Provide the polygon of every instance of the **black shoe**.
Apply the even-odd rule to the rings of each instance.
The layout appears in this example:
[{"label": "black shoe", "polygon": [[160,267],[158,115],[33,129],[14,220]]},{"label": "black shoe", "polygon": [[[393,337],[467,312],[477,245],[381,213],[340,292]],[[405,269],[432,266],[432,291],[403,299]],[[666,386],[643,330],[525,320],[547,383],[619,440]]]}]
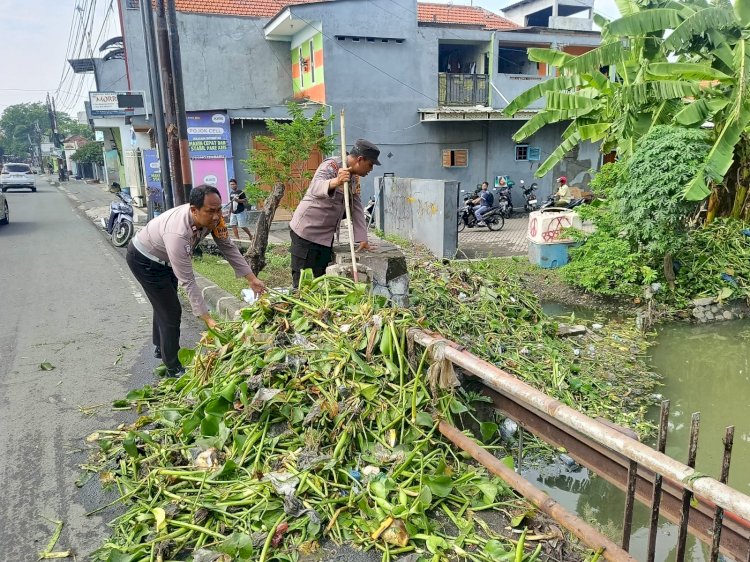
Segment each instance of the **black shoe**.
[{"label": "black shoe", "polygon": [[160,348],[160,347],[156,346],[154,350],[154,357],[161,360],[162,356]]},{"label": "black shoe", "polygon": [[185,368],[184,367],[180,367],[176,369],[170,369],[168,368],[165,375],[166,377],[177,378],[181,377],[185,372]]}]

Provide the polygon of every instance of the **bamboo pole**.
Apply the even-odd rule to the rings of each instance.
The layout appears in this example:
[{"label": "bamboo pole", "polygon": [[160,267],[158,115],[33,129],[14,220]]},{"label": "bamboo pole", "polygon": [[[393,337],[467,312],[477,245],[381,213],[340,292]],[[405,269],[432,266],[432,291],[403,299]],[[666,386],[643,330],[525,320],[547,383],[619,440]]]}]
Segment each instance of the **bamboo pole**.
[{"label": "bamboo pole", "polygon": [[[352,264],[353,280],[358,283],[358,273],[357,266],[354,243],[353,222],[353,216],[351,211],[349,187],[350,183],[345,181],[344,188],[344,198],[347,221],[347,226]],[[345,113],[342,107],[340,114],[340,133],[342,162],[342,166],[347,168],[347,159],[345,135]]]}]

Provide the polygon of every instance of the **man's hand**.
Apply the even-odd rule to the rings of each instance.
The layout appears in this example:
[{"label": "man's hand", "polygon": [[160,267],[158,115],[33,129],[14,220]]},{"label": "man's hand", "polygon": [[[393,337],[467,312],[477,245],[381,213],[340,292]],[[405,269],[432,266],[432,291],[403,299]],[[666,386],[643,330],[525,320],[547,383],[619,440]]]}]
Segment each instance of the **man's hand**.
[{"label": "man's hand", "polygon": [[254,291],[257,296],[265,292],[266,288],[265,284],[262,281],[252,274],[246,276],[249,287]]},{"label": "man's hand", "polygon": [[336,178],[330,181],[330,187],[338,188],[342,186],[351,179],[351,174],[348,168],[341,167],[343,168],[339,168],[338,173]]},{"label": "man's hand", "polygon": [[358,252],[366,250],[370,250],[374,249],[374,246],[370,245],[367,241],[362,241],[364,242],[360,242],[356,250]]},{"label": "man's hand", "polygon": [[216,328],[217,324],[217,322],[209,315],[211,314],[206,314],[200,317],[205,323],[207,327],[207,328],[211,329]]}]

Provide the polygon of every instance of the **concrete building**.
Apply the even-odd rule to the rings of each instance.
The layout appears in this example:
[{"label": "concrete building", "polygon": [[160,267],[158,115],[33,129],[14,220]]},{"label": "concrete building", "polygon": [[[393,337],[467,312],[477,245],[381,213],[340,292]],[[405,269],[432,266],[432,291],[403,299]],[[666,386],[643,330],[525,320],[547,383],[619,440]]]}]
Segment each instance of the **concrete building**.
[{"label": "concrete building", "polygon": [[[194,184],[209,176],[221,187],[232,174],[241,182],[251,179],[242,162],[253,147],[253,137],[266,132],[264,119],[286,119],[286,103],[293,99],[306,103],[310,111],[322,106],[335,115],[345,108],[349,145],[360,136],[377,143],[382,149],[380,173],[391,172],[399,176],[456,180],[469,190],[482,181],[504,175],[531,182],[535,168],[558,146],[563,127],[545,127],[522,145],[511,139],[533,110],[508,119],[501,111],[515,96],[555,74],[555,69],[529,61],[526,51],[528,47],[556,47],[577,55],[600,44],[599,33],[590,30],[590,13],[574,18],[565,0],[523,0],[510,8],[512,20],[477,7],[422,3],[415,0],[341,0],[290,2],[283,0],[176,0],[182,55],[187,114],[226,120],[229,132],[221,162],[194,162]],[[101,76],[126,76],[116,87],[131,91],[149,90],[139,0],[120,0],[124,61],[110,71],[107,60],[96,67]],[[539,181],[542,195],[550,192],[554,175],[566,175],[575,183],[586,183],[588,169],[599,167],[598,147],[586,144],[569,154],[551,174]],[[135,148],[150,148],[153,143],[149,119],[138,117],[119,129],[120,144],[135,138]],[[364,183],[365,194],[372,189],[372,178]],[[567,23],[566,19],[581,19],[583,23]],[[590,0],[575,0],[579,7]]]}]

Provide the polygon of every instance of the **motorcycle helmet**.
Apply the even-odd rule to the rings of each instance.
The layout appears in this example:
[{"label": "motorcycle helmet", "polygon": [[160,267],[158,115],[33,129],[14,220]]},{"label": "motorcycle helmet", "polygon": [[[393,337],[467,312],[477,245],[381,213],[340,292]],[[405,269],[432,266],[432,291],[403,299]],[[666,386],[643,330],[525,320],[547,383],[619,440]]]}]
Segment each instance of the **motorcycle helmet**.
[{"label": "motorcycle helmet", "polygon": [[567,178],[564,176],[562,176],[557,179],[557,181],[558,183],[565,184],[567,183]]}]

